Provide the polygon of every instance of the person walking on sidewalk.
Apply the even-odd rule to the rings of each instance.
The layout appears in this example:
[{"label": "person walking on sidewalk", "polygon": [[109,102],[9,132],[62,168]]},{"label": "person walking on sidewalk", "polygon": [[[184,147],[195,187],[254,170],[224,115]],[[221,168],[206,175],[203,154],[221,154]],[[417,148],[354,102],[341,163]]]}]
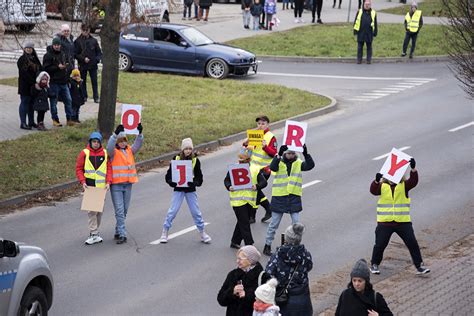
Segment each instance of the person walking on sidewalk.
[{"label": "person walking on sidewalk", "polygon": [[371,184],[370,191],[374,196],[380,196],[377,205],[377,226],[375,232],[375,244],[373,248],[370,271],[375,274],[380,274],[379,266],[383,258],[384,251],[388,244],[393,233],[397,233],[404,242],[408,249],[417,271],[417,275],[429,273],[431,270],[423,266],[423,262],[419,246],[414,233],[410,215],[410,199],[408,193],[418,184],[418,174],[415,159],[411,157],[410,164],[410,176],[408,180],[402,178],[401,182],[397,184],[382,178],[383,174],[377,173],[375,179]]},{"label": "person walking on sidewalk", "polygon": [[302,243],[302,238],[305,228],[301,223],[296,223],[291,225],[285,230],[284,243],[271,257],[265,269],[266,273],[278,280],[277,293],[281,293],[286,289],[288,296],[287,302],[279,304],[280,309],[282,316],[311,316],[313,312],[310,294],[308,273],[313,269],[313,263],[311,254]]},{"label": "person walking on sidewalk", "polygon": [[85,104],[84,100],[85,100],[83,87],[84,83],[81,78],[81,74],[79,69],[72,69],[71,76],[69,80],[69,87],[72,103],[72,115],[71,120],[79,125],[81,123],[79,119],[80,107]]},{"label": "person walking on sidewalk", "polygon": [[357,54],[357,64],[361,64],[363,55],[363,47],[365,42],[367,49],[367,64],[371,64],[372,52],[372,44],[374,37],[376,37],[378,32],[376,11],[371,8],[371,0],[364,0],[364,9],[359,9],[355,19],[353,28],[354,32],[354,35],[357,35],[357,41],[358,45]]},{"label": "person walking on sidewalk", "polygon": [[122,244],[127,242],[127,233],[125,223],[130,203],[133,184],[138,182],[138,177],[136,168],[134,155],[141,149],[143,142],[143,127],[140,122],[137,127],[139,134],[136,138],[132,146],[128,146],[128,139],[124,131],[123,125],[118,125],[115,131],[108,140],[107,151],[111,159],[113,176],[112,177],[111,193],[112,201],[114,206],[116,222],[115,233],[114,238],[117,244]]},{"label": "person walking on sidewalk", "polygon": [[315,17],[316,17],[315,13],[317,12],[317,23],[319,24],[323,24],[322,20],[321,19],[321,13],[323,2],[323,0],[312,0],[312,23],[315,23]]},{"label": "person walking on sidewalk", "polygon": [[250,11],[253,1],[251,0],[242,0],[241,7],[243,19],[243,25],[245,29],[249,29],[251,27],[249,27],[251,16],[251,11]]},{"label": "person walking on sidewalk", "polygon": [[89,74],[92,86],[93,96],[94,103],[99,103],[99,99],[98,84],[97,80],[98,76],[98,64],[102,58],[102,52],[98,42],[90,33],[90,27],[85,24],[81,24],[81,35],[74,41],[75,53],[75,58],[78,60],[79,68],[83,82],[83,87],[84,101],[87,101],[88,96],[87,89],[87,74]]},{"label": "person walking on sidewalk", "polygon": [[163,226],[162,234],[160,239],[160,243],[168,243],[168,234],[173,221],[181,207],[183,201],[185,198],[190,211],[203,243],[208,244],[211,242],[211,238],[205,231],[205,225],[200,208],[199,209],[196,187],[200,187],[203,182],[203,174],[202,174],[200,161],[193,151],[193,143],[191,138],[186,138],[182,140],[181,147],[181,151],[178,155],[174,157],[174,160],[192,160],[193,181],[187,183],[188,187],[178,187],[176,182],[172,182],[171,162],[166,174],[165,179],[170,187],[174,188],[171,204],[166,216]]},{"label": "person walking on sidewalk", "polygon": [[61,46],[61,42],[59,38],[55,37],[52,41],[52,45],[47,47],[47,51],[43,58],[43,66],[45,71],[47,71],[50,76],[50,81],[51,97],[50,102],[51,110],[51,114],[53,122],[53,126],[60,127],[62,125],[59,120],[57,108],[58,97],[60,97],[64,104],[67,122],[68,127],[76,124],[71,120],[72,116],[72,102],[68,86],[67,86],[69,75],[67,71],[68,63],[68,57],[62,49]]},{"label": "person walking on sidewalk", "polygon": [[355,264],[350,274],[350,281],[346,289],[341,293],[336,310],[335,316],[393,316],[382,294],[374,291],[373,286],[370,282],[370,272],[367,263],[364,259],[360,259]]},{"label": "person walking on sidewalk", "polygon": [[281,316],[280,312],[279,314],[280,308],[275,304],[275,300],[276,288],[279,282],[274,278],[272,278],[265,283],[259,286],[255,291],[255,295],[256,299],[254,305],[253,304],[254,310],[252,316]]},{"label": "person walking on sidewalk", "polygon": [[250,11],[253,18],[253,29],[254,31],[258,31],[260,28],[259,24],[260,20],[260,17],[263,11],[262,6],[260,3],[260,0],[255,0],[251,7]]},{"label": "person walking on sidewalk", "polygon": [[[250,167],[252,180],[252,189],[238,190],[234,190],[230,177],[229,171],[224,180],[224,184],[230,195],[230,204],[233,209],[237,219],[230,246],[232,248],[240,249],[242,239],[246,245],[252,245],[254,242],[251,231],[250,222],[250,218],[254,212],[254,207],[256,206],[257,192],[266,187],[268,185],[262,169],[251,169]],[[250,162],[250,157],[249,150],[245,150],[239,154],[239,163],[244,164]]]},{"label": "person walking on sidewalk", "polygon": [[[89,137],[88,146],[78,155],[76,162],[76,176],[85,191],[89,187],[103,188],[107,191],[112,181],[112,167],[106,151],[102,148],[102,135],[98,132],[92,132]],[[88,212],[89,237],[86,239],[85,244],[90,245],[103,242],[103,239],[99,233],[99,229],[101,222],[102,212]]]},{"label": "person walking on sidewalk", "polygon": [[404,24],[406,32],[405,37],[403,44],[402,52],[401,56],[405,58],[410,39],[411,41],[411,47],[409,57],[410,59],[413,58],[413,54],[415,50],[417,37],[418,34],[423,25],[422,11],[417,9],[417,5],[415,1],[413,1],[409,12],[406,14]]},{"label": "person walking on sidewalk", "polygon": [[37,76],[36,84],[31,87],[31,96],[33,99],[33,110],[37,112],[37,129],[40,131],[45,131],[47,130],[44,124],[44,120],[45,114],[49,109],[49,84],[50,78],[47,72],[43,71]]},{"label": "person walking on sidewalk", "polygon": [[284,213],[289,213],[293,224],[299,222],[299,216],[302,209],[302,172],[312,170],[315,164],[310,154],[308,154],[306,144],[303,151],[304,161],[301,160],[294,151],[288,150],[288,146],[284,145],[280,147],[278,155],[274,157],[270,165],[270,170],[276,172],[273,183],[271,209],[272,213],[271,220],[267,230],[265,245],[263,251],[264,255],[271,256],[271,245]]},{"label": "person walking on sidewalk", "polygon": [[18,82],[18,93],[20,97],[19,113],[20,119],[20,129],[30,130],[34,127],[36,128],[37,126],[34,121],[33,99],[31,95],[31,88],[35,85],[37,76],[42,71],[42,66],[40,61],[34,48],[34,42],[29,41],[24,44],[22,57],[21,55],[17,62],[17,65],[19,73]]}]

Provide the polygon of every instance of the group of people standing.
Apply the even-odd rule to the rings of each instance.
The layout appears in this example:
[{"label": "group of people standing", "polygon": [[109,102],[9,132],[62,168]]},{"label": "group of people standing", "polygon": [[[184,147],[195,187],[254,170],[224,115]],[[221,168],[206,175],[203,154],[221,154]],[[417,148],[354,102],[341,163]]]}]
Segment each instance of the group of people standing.
[{"label": "group of people standing", "polygon": [[[23,55],[18,59],[17,64],[19,73],[18,84],[18,93],[20,97],[19,113],[20,119],[20,128],[28,130],[35,128],[39,130],[46,130],[44,123],[45,113],[50,109],[53,126],[62,127],[58,114],[57,105],[58,100],[63,102],[68,126],[73,126],[81,123],[79,119],[80,108],[88,99],[86,82],[88,73],[91,79],[94,103],[99,103],[99,97],[97,81],[98,65],[102,57],[102,52],[97,40],[90,33],[90,27],[84,24],[81,27],[81,34],[75,41],[68,24],[61,25],[61,31],[54,37],[50,46],[48,46],[42,62],[35,51],[33,42],[27,41],[23,46]],[[34,114],[36,110],[37,117],[35,122]],[[77,68],[75,60],[77,60]]]},{"label": "group of people standing", "polygon": [[183,15],[182,20],[186,20],[187,19],[192,21],[193,17],[191,17],[191,9],[194,3],[194,19],[198,21],[202,20],[206,22],[208,19],[210,7],[212,6],[212,0],[184,0],[183,5],[184,3]]}]

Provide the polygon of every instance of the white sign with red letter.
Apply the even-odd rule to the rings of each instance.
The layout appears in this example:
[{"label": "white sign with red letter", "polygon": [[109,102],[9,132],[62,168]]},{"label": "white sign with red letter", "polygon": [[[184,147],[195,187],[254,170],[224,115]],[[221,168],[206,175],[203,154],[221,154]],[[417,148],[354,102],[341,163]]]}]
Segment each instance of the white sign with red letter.
[{"label": "white sign with red letter", "polygon": [[232,186],[234,190],[238,190],[251,189],[252,187],[252,180],[250,171],[249,164],[231,164],[228,168]]},{"label": "white sign with red letter", "polygon": [[187,182],[192,182],[193,180],[192,160],[172,160],[171,163],[172,181],[176,183],[177,183],[177,187],[189,187]]},{"label": "white sign with red letter", "polygon": [[386,160],[380,171],[384,178],[391,181],[398,184],[409,166],[409,162],[412,157],[401,151],[395,148],[393,148]]},{"label": "white sign with red letter", "polygon": [[291,121],[287,120],[286,122],[283,141],[283,145],[287,145],[289,150],[300,152],[303,152],[303,146],[305,143],[307,128],[307,123],[303,122]]},{"label": "white sign with red letter", "polygon": [[122,104],[122,108],[121,123],[124,127],[124,130],[126,134],[133,134],[138,135],[139,133],[137,127],[138,125],[141,121],[141,115],[142,105]]}]

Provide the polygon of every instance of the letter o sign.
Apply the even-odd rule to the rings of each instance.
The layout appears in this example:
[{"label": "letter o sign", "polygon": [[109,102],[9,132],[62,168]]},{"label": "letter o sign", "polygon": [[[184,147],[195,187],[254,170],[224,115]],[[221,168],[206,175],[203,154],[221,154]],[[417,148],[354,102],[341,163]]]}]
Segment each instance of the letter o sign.
[{"label": "letter o sign", "polygon": [[140,115],[137,111],[133,109],[129,109],[123,113],[122,120],[122,125],[123,125],[125,129],[131,130],[136,129],[138,125],[140,122]]}]

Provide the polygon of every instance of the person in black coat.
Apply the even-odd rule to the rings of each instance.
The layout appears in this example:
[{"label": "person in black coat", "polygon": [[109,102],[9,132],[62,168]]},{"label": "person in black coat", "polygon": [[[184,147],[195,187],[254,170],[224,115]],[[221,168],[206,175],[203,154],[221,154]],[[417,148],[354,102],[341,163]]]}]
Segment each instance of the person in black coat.
[{"label": "person in black coat", "polygon": [[355,264],[350,274],[351,280],[348,285],[347,289],[344,290],[340,296],[335,315],[340,316],[392,316],[393,314],[390,310],[382,294],[375,292],[371,283],[370,282],[370,272],[367,263],[364,259],[360,259]]},{"label": "person in black coat", "polygon": [[[35,50],[33,42],[26,42],[24,46],[24,52],[17,61],[17,65],[19,73],[18,82],[18,93],[20,97],[19,113],[20,117],[20,128],[22,129],[31,130],[34,126],[36,129],[37,125],[34,121],[33,99],[31,96],[31,89],[35,84],[37,75],[42,71],[42,66]],[[28,119],[28,125],[27,122],[27,117]]]},{"label": "person in black coat", "polygon": [[361,65],[362,59],[364,42],[367,47],[367,64],[371,64],[372,52],[372,42],[375,36],[376,37],[378,32],[376,11],[371,8],[371,4],[370,0],[365,0],[363,9],[359,9],[354,22],[354,35],[357,35],[358,48],[357,53],[357,63]]},{"label": "person in black coat", "polygon": [[46,129],[44,125],[44,118],[45,114],[49,109],[49,84],[50,78],[47,72],[43,71],[37,76],[36,80],[36,84],[31,87],[31,95],[33,99],[33,107],[34,111],[37,111],[37,129],[41,131],[45,131]]},{"label": "person in black coat", "polygon": [[263,268],[259,262],[261,256],[257,249],[252,245],[248,245],[240,248],[237,252],[237,268],[229,272],[217,296],[217,300],[220,305],[226,307],[226,316],[251,316],[253,312],[253,306],[255,299],[255,291],[258,286],[266,282],[270,277],[264,272]]},{"label": "person in black coat", "polygon": [[212,7],[212,0],[199,0],[199,7],[198,22],[203,16],[203,12],[205,9],[205,15],[203,19],[204,21],[208,21],[208,17],[210,8],[211,5]]},{"label": "person in black coat", "polygon": [[88,72],[91,79],[94,103],[99,103],[99,98],[97,78],[98,74],[98,64],[102,57],[102,52],[98,42],[95,38],[90,35],[90,28],[88,25],[82,24],[81,28],[82,32],[80,36],[74,41],[75,51],[75,56],[78,61],[80,71],[83,82],[83,88],[84,98],[88,99],[87,90],[87,74]]},{"label": "person in black coat", "polygon": [[81,123],[79,119],[80,107],[85,104],[84,89],[83,90],[84,83],[81,78],[81,74],[79,69],[74,69],[71,73],[71,77],[69,79],[69,87],[72,103],[72,110],[73,116],[72,114],[71,120],[76,123]]}]

